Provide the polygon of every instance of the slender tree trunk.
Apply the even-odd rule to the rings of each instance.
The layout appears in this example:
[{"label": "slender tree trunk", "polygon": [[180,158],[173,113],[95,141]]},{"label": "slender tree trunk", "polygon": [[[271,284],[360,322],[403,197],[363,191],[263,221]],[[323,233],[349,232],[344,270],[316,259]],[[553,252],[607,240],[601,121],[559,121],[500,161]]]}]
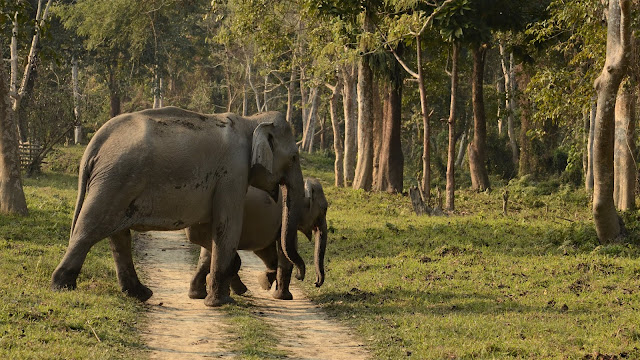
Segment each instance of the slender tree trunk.
[{"label": "slender tree trunk", "polygon": [[[518,172],[518,176],[521,177],[533,173],[532,145],[531,140],[528,133],[531,128],[531,123],[530,119],[531,115],[529,99],[525,96],[522,96],[519,103],[520,111],[520,154]],[[531,77],[523,70],[519,72],[519,88],[523,89],[527,87]]]},{"label": "slender tree trunk", "polygon": [[267,112],[268,110],[268,103],[269,99],[268,95],[269,93],[268,89],[269,79],[269,74],[266,74],[264,78],[263,97],[263,104],[261,110],[260,108],[260,112]]},{"label": "slender tree trunk", "polygon": [[312,154],[313,150],[313,144],[317,120],[317,116],[319,100],[319,96],[318,87],[313,87],[310,91],[310,95],[311,104],[307,121],[306,126],[303,137],[302,149],[307,151]]},{"label": "slender tree trunk", "polygon": [[635,90],[628,78],[620,87],[617,98],[615,109],[615,127],[614,164],[614,202],[617,208],[624,211],[633,210],[637,207],[635,205],[636,165],[634,159],[634,155],[636,148],[634,135],[635,131]]},{"label": "slender tree trunk", "polygon": [[598,97],[595,123],[594,144],[594,187],[593,206],[594,222],[600,243],[607,243],[616,240],[623,232],[624,226],[616,211],[613,199],[614,177],[613,161],[614,154],[615,123],[614,118],[616,99],[620,84],[627,71],[628,61],[630,54],[630,0],[609,0],[608,17],[607,52],[604,69],[594,84]]},{"label": "slender tree trunk", "polygon": [[5,214],[14,214],[27,215],[28,213],[26,202],[22,186],[20,170],[20,161],[17,128],[14,120],[11,102],[9,95],[9,87],[6,81],[9,78],[6,73],[4,62],[0,61],[0,213]]},{"label": "slender tree trunk", "polygon": [[486,44],[474,45],[472,49],[473,55],[472,94],[472,100],[474,120],[474,136],[473,140],[469,145],[469,162],[472,184],[472,189],[480,191],[490,188],[486,160],[486,123],[483,90],[484,65],[486,50]]},{"label": "slender tree trunk", "polygon": [[597,107],[596,101],[594,101],[589,114],[589,124],[587,146],[587,169],[585,177],[585,187],[587,191],[592,192],[594,187],[593,164],[594,137],[595,129],[595,119]]},{"label": "slender tree trunk", "polygon": [[356,157],[358,149],[357,146],[358,111],[357,104],[357,80],[354,65],[342,67],[342,77],[344,85],[342,93],[343,99],[343,109],[345,122],[344,151],[344,161],[343,165],[344,173],[344,186],[351,187],[355,174]]},{"label": "slender tree trunk", "polygon": [[423,148],[422,163],[423,167],[421,185],[421,189],[424,196],[423,200],[427,206],[430,204],[430,187],[431,183],[430,160],[430,115],[428,112],[426,88],[425,89],[424,78],[422,70],[422,57],[421,36],[416,34],[416,44],[417,66],[417,77],[419,88],[421,108],[421,112],[423,123]]},{"label": "slender tree trunk", "polygon": [[383,139],[383,122],[384,114],[382,93],[386,91],[381,88],[380,81],[373,80],[373,137],[372,135],[373,142],[373,159],[372,182],[372,190],[378,190],[378,186],[377,181],[379,180],[378,176],[381,146]]},{"label": "slender tree trunk", "polygon": [[80,96],[78,82],[78,61],[74,56],[72,59],[72,83],[73,97],[75,126],[74,131],[74,143],[77,144],[81,143],[83,139],[80,112]]},{"label": "slender tree trunk", "polygon": [[449,132],[448,137],[448,155],[446,179],[446,206],[447,210],[451,211],[455,210],[455,206],[454,202],[455,196],[455,144],[456,140],[455,131],[456,109],[457,101],[458,69],[459,47],[459,42],[454,42],[452,45],[452,58],[451,81],[451,89],[450,112],[448,123],[448,128]]},{"label": "slender tree trunk", "polygon": [[333,141],[335,156],[334,170],[335,178],[335,187],[344,187],[343,161],[344,157],[343,142],[340,130],[338,115],[338,97],[343,90],[343,84],[342,79],[338,77],[337,85],[330,87],[332,92],[330,99],[330,115],[333,132]]},{"label": "slender tree trunk", "polygon": [[516,139],[514,124],[514,120],[516,108],[515,93],[514,62],[513,52],[510,52],[508,58],[509,62],[507,65],[507,61],[502,40],[500,41],[499,46],[501,58],[501,64],[503,72],[505,87],[506,98],[505,103],[505,107],[507,114],[507,129],[510,147],[512,152],[512,162],[517,168],[519,159],[519,151]]},{"label": "slender tree trunk", "polygon": [[461,169],[464,160],[464,156],[467,148],[467,144],[468,134],[466,130],[462,135],[460,139],[460,144],[459,144],[457,156],[456,155],[455,168]]},{"label": "slender tree trunk", "polygon": [[159,108],[163,107],[162,100],[162,78],[159,74],[159,70],[157,66],[155,67],[154,82],[154,99],[153,108]]},{"label": "slender tree trunk", "polygon": [[293,122],[292,124],[293,116],[293,108],[294,96],[293,94],[295,86],[296,75],[296,71],[295,67],[292,67],[291,72],[290,79],[289,83],[287,87],[287,102],[286,121],[290,124],[293,129]]},{"label": "slender tree trunk", "polygon": [[302,137],[304,140],[306,137],[306,132],[308,120],[309,107],[307,95],[306,84],[305,86],[306,80],[304,75],[304,70],[301,66],[300,70],[299,83],[301,99],[301,110],[302,128],[303,132]]},{"label": "slender tree trunk", "polygon": [[392,73],[392,80],[385,86],[383,106],[384,108],[383,114],[382,135],[376,186],[374,190],[392,193],[401,193],[403,189],[403,181],[404,159],[401,142],[401,126],[402,118],[401,114],[402,102],[402,85],[401,70],[397,61],[391,69]]}]

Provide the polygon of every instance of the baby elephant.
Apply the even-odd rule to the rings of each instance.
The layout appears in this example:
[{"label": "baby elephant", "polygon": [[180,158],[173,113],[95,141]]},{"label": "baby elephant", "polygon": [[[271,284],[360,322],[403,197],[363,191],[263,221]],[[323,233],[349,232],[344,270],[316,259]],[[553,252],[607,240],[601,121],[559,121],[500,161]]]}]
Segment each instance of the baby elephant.
[{"label": "baby elephant", "polygon": [[[288,300],[292,299],[289,287],[293,265],[286,259],[278,242],[282,218],[282,201],[281,196],[276,203],[268,193],[253,187],[249,187],[245,199],[242,233],[238,250],[252,250],[266,265],[266,271],[260,275],[259,282],[263,289],[269,290],[273,282],[276,281],[276,288],[273,297],[277,299]],[[327,240],[327,231],[326,214],[328,206],[321,184],[317,179],[306,179],[304,183],[305,193],[303,209],[298,228],[310,241],[313,233],[315,240],[315,255],[316,287],[322,286],[324,280],[324,257]],[[211,262],[211,253],[202,247],[196,273],[191,281],[189,297],[194,298],[203,298],[207,296],[205,284]],[[231,287],[236,294],[242,294],[248,290],[236,273],[231,279]],[[192,228],[187,230],[187,238],[195,235]]]}]

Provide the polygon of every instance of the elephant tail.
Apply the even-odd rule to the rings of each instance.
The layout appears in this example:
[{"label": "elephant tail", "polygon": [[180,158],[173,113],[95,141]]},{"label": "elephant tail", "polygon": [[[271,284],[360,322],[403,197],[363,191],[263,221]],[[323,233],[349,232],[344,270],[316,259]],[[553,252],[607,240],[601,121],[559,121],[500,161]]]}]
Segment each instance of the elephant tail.
[{"label": "elephant tail", "polygon": [[93,156],[90,155],[90,150],[88,147],[84,155],[80,165],[78,183],[78,194],[76,202],[74,214],[71,227],[70,236],[72,236],[74,231],[77,220],[83,205],[86,194],[86,191],[88,186],[89,178],[93,168]]}]

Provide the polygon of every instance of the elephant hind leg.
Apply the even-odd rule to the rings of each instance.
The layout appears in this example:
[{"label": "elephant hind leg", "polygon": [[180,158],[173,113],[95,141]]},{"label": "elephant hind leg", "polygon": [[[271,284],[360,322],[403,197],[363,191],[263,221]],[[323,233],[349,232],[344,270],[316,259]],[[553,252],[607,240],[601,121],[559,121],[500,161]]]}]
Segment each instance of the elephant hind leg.
[{"label": "elephant hind leg", "polygon": [[88,230],[83,227],[81,222],[78,222],[74,232],[69,240],[69,244],[63,258],[54,271],[52,275],[51,284],[51,289],[55,290],[70,289],[72,290],[76,288],[76,282],[87,255],[92,246],[110,234],[102,227],[93,228]]},{"label": "elephant hind leg", "polygon": [[276,277],[278,265],[278,257],[275,243],[265,248],[254,252],[264,263],[266,267],[266,271],[260,274],[258,278],[258,282],[263,290],[270,290],[274,281],[276,281]]},{"label": "elephant hind leg", "polygon": [[206,278],[210,271],[211,257],[211,252],[202,246],[196,271],[190,283],[190,288],[188,294],[189,298],[196,299],[202,299],[206,298],[207,294],[206,285]]},{"label": "elephant hind leg", "polygon": [[153,293],[149,288],[145,286],[140,282],[134,267],[132,258],[131,241],[131,233],[129,228],[110,235],[110,245],[113,257],[116,264],[116,270],[118,279],[122,292],[143,302],[149,299]]}]

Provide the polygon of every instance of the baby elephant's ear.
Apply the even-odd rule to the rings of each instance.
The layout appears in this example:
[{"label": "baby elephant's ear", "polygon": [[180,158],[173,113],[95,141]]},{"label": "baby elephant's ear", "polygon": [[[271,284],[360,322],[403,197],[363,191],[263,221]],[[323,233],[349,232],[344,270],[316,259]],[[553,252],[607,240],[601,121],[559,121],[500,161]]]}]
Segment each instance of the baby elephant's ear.
[{"label": "baby elephant's ear", "polygon": [[307,179],[305,179],[304,184],[305,194],[305,198],[307,198],[309,203],[309,207],[310,209],[313,205],[314,200],[313,187],[312,183]]},{"label": "baby elephant's ear", "polygon": [[269,173],[273,173],[273,131],[275,126],[273,122],[259,124],[254,131],[252,139],[252,161],[251,165],[254,166],[258,164],[262,165]]}]

